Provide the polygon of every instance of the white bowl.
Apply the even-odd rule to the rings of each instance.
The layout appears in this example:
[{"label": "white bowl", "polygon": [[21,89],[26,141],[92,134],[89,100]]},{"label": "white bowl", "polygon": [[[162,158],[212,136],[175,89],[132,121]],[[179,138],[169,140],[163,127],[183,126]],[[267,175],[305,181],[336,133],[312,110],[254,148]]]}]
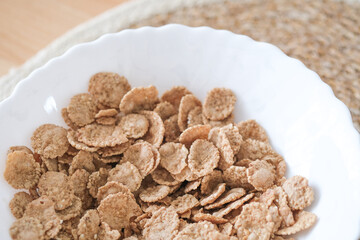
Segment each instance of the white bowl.
[{"label": "white bowl", "polygon": [[[0,104],[0,155],[2,159],[0,166],[0,173],[4,172],[7,149],[13,145],[30,145],[30,138],[35,128],[41,124],[52,123],[65,126],[59,111],[68,104],[70,97],[77,93],[86,92],[89,78],[95,73],[102,71],[116,72],[127,77],[132,86],[142,86],[152,84],[159,88],[160,93],[174,85],[185,85],[202,100],[208,90],[214,87],[224,87],[231,88],[237,96],[234,120],[255,119],[268,131],[273,147],[284,156],[288,166],[287,176],[300,175],[307,177],[316,194],[316,200],[309,209],[318,216],[317,224],[311,229],[299,235],[297,239],[317,240],[322,239],[358,239],[360,226],[360,150],[359,135],[353,127],[349,111],[344,104],[337,99],[328,85],[322,82],[317,74],[309,70],[299,61],[288,57],[277,48],[270,44],[254,41],[250,38],[222,30],[216,30],[206,27],[192,28],[179,25],[169,25],[159,28],[146,27],[134,30],[125,30],[119,33],[106,35],[93,42],[81,44],[72,48],[63,55],[52,60],[21,82],[11,96]],[[7,184],[1,173],[0,184],[0,210],[1,214],[0,225],[1,239],[10,239],[8,230],[14,220],[7,205],[15,191]]]}]

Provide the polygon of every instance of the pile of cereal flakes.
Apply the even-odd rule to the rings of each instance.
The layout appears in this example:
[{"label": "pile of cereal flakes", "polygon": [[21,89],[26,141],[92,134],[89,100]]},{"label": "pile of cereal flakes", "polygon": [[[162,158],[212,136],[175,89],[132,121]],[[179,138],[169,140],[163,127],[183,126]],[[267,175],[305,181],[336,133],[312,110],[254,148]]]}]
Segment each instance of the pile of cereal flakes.
[{"label": "pile of cereal flakes", "polygon": [[97,73],[90,79],[88,93],[79,94],[72,97],[68,106],[62,110],[62,116],[69,129],[51,124],[44,124],[37,128],[30,139],[33,151],[24,146],[12,146],[8,153],[4,177],[12,187],[29,191],[16,193],[10,203],[11,212],[17,219],[10,228],[11,237],[18,240],[55,239],[103,240],[130,239],[160,240],[201,239],[273,239],[279,240],[313,226],[317,216],[304,210],[314,201],[314,192],[304,177],[295,176],[288,179],[284,177],[286,166],[284,159],[272,149],[264,129],[254,120],[243,121],[235,124],[233,112],[236,99],[232,91],[224,88],[215,88],[209,91],[203,104],[185,87],[177,86],[165,92],[159,100],[157,88],[153,86],[132,88],[126,79],[114,73]]}]

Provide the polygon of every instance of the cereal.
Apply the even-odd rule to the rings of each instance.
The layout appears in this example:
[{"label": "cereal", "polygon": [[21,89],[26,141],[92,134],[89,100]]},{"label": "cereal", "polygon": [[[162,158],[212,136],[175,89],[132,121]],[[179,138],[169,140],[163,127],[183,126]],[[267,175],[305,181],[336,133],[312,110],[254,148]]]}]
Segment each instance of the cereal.
[{"label": "cereal", "polygon": [[188,126],[187,125],[187,120],[189,112],[196,107],[202,105],[200,101],[194,95],[190,94],[188,94],[181,98],[180,104],[179,106],[178,121],[178,125],[181,132],[185,130]]},{"label": "cereal", "polygon": [[203,113],[206,117],[207,118],[211,120],[222,120],[226,118],[233,112],[235,103],[236,102],[236,98],[234,94],[230,89],[222,88],[215,88],[211,90],[210,90],[207,95],[205,99],[203,109]]},{"label": "cereal", "polygon": [[214,171],[207,175],[203,177],[201,184],[201,193],[204,194],[208,194],[213,191],[213,190],[218,184],[223,183],[223,181],[222,172],[218,170],[214,170]]},{"label": "cereal", "polygon": [[90,147],[83,143],[79,141],[77,135],[78,135],[77,132],[70,130],[69,130],[67,134],[67,138],[71,146],[78,150],[82,150],[90,152],[95,152],[100,148],[94,147]]},{"label": "cereal", "polygon": [[56,212],[58,216],[61,220],[68,220],[79,215],[81,213],[82,207],[82,202],[80,198],[74,196],[72,204],[68,207],[62,210],[56,211]]},{"label": "cereal", "polygon": [[179,137],[181,133],[178,124],[178,114],[176,114],[164,121],[164,137],[166,142],[177,142]]},{"label": "cereal", "polygon": [[87,145],[95,147],[113,147],[128,141],[128,140],[119,127],[110,126],[94,124],[90,124],[78,130],[78,140],[86,144]]},{"label": "cereal", "polygon": [[97,109],[95,101],[90,94],[86,93],[81,93],[83,94],[78,94],[72,97],[68,106],[67,109],[68,116],[71,121],[71,122],[80,127],[84,126],[91,123],[95,120],[95,116],[97,111]]},{"label": "cereal", "polygon": [[235,228],[238,228],[237,235],[240,239],[250,235],[258,239],[269,239],[273,230],[274,224],[275,223],[271,221],[271,217],[269,211],[265,205],[260,203],[253,202],[245,205],[235,224]]},{"label": "cereal", "polygon": [[257,190],[259,191],[263,191],[272,186],[273,186],[275,179],[275,170],[273,166],[269,163],[265,161],[261,160],[257,160],[250,163],[250,164],[246,171],[248,178],[249,183]]},{"label": "cereal", "polygon": [[183,144],[179,143],[174,143],[170,142],[172,143],[166,143],[161,146],[159,150],[160,156],[160,165],[172,174],[178,174],[187,166],[186,161],[188,153],[187,149]]},{"label": "cereal", "polygon": [[240,122],[237,125],[239,132],[244,140],[249,139],[249,138],[263,142],[268,142],[268,138],[266,133],[265,131],[255,120],[251,119],[252,120],[248,120]]},{"label": "cereal", "polygon": [[173,207],[176,212],[180,214],[184,213],[199,205],[199,202],[193,195],[187,194],[184,195],[179,197],[171,203],[171,207]]},{"label": "cereal", "polygon": [[31,138],[31,145],[35,152],[46,158],[55,158],[63,155],[68,149],[69,143],[67,137],[67,131],[63,128],[59,126],[52,124],[44,124],[37,128],[34,132]]},{"label": "cereal", "polygon": [[195,190],[200,186],[202,178],[200,178],[194,181],[188,182],[185,187],[184,190],[185,193],[188,193],[194,190]]},{"label": "cereal", "polygon": [[155,161],[154,156],[151,145],[146,142],[139,142],[129,147],[124,153],[121,163],[128,162],[129,162],[134,165],[138,169],[140,173],[143,178],[149,174],[153,168]]},{"label": "cereal", "polygon": [[45,195],[46,196],[55,203],[55,209],[60,210],[64,209],[71,205],[74,197],[74,192],[72,183],[70,177],[62,173],[49,171],[42,175],[39,181],[38,186],[38,191],[41,196]]},{"label": "cereal", "polygon": [[158,186],[150,187],[141,192],[139,196],[142,201],[147,202],[155,202],[166,197],[170,192],[170,187],[165,185],[156,185]]},{"label": "cereal", "polygon": [[276,232],[277,235],[291,235],[303,230],[307,229],[314,225],[316,221],[316,215],[310,212],[302,211],[300,211],[295,217],[296,221],[295,222],[292,226],[281,229]]},{"label": "cereal", "polygon": [[202,115],[202,119],[204,124],[208,124],[212,127],[223,127],[234,122],[234,115],[232,114],[231,113],[228,117],[222,120],[211,120],[206,118],[205,115]]},{"label": "cereal", "polygon": [[97,197],[97,201],[100,202],[109,195],[111,194],[115,194],[120,192],[128,195],[133,197],[134,201],[135,199],[135,198],[128,187],[121,183],[113,181],[109,181],[103,186],[98,189]]},{"label": "cereal", "polygon": [[44,231],[43,227],[41,223],[37,218],[29,217],[26,217],[19,219],[13,223],[10,229],[10,235],[13,240],[32,240],[36,239],[39,240],[43,240],[44,238]]},{"label": "cereal", "polygon": [[234,154],[236,154],[239,152],[243,139],[239,132],[239,130],[236,125],[235,127],[233,124],[229,124],[227,125],[222,127],[221,129],[225,134],[229,142]]},{"label": "cereal", "polygon": [[38,219],[42,225],[45,233],[46,237],[50,238],[55,237],[60,230],[61,228],[60,219],[57,215],[54,208],[54,204],[50,199],[45,196],[43,196],[28,204],[24,214],[24,217],[30,217]]},{"label": "cereal", "polygon": [[195,125],[197,126],[190,127],[183,131],[180,136],[179,139],[180,143],[182,143],[188,148],[190,148],[191,145],[195,140],[200,139],[208,139],[208,135],[211,128],[210,125]]},{"label": "cereal", "polygon": [[212,203],[217,199],[225,192],[226,188],[226,184],[224,183],[220,183],[210,194],[200,200],[200,204],[203,206],[207,205]]},{"label": "cereal", "polygon": [[16,151],[7,155],[6,165],[4,173],[4,178],[13,188],[18,189],[29,189],[35,186],[38,182],[41,174],[40,169],[40,165],[35,160],[32,154],[29,154],[23,151]]},{"label": "cereal", "polygon": [[177,113],[177,109],[170,103],[166,101],[162,102],[161,102],[155,107],[154,112],[156,112],[161,118],[164,121],[170,117]]},{"label": "cereal", "polygon": [[142,214],[142,212],[139,206],[134,199],[130,196],[126,194],[120,192],[115,194],[111,194],[102,200],[97,210],[98,210],[101,221],[107,223],[111,228],[116,230],[121,231],[122,228],[129,227],[130,223],[130,218],[138,216]]},{"label": "cereal", "polygon": [[98,212],[95,210],[88,210],[81,218],[77,228],[77,233],[79,237],[79,240],[96,239],[96,236],[99,231],[100,219]]},{"label": "cereal", "polygon": [[138,169],[134,165],[129,162],[124,162],[126,163],[119,164],[114,168],[109,171],[109,176],[107,180],[110,181],[115,181],[123,184],[130,189],[131,193],[137,190],[140,186],[142,181],[142,177]]},{"label": "cereal", "polygon": [[105,168],[100,168],[99,171],[95,172],[92,173],[89,177],[89,179],[87,187],[89,190],[90,195],[95,198],[96,198],[98,190],[101,186],[105,185],[107,181],[109,175],[108,170],[104,169]]},{"label": "cereal", "polygon": [[314,193],[311,187],[308,186],[308,181],[306,178],[299,176],[294,176],[286,180],[282,186],[287,195],[288,195],[289,205],[292,210],[301,210],[308,206],[313,202],[314,198]]},{"label": "cereal", "polygon": [[166,101],[172,104],[177,109],[179,109],[179,107],[182,97],[183,97],[188,94],[192,94],[191,93],[186,87],[182,86],[176,86],[165,92],[164,93],[161,98],[162,101]]},{"label": "cereal", "polygon": [[202,125],[203,123],[202,108],[201,106],[197,106],[193,108],[195,109],[190,110],[187,117],[187,126],[190,127],[197,125]]},{"label": "cereal", "polygon": [[230,143],[225,133],[221,128],[215,127],[214,129],[213,127],[209,133],[209,141],[213,143],[219,150],[220,155],[219,166],[218,166],[221,170],[225,170],[229,167],[233,165],[235,161],[234,154]]},{"label": "cereal", "polygon": [[223,224],[227,222],[228,222],[228,220],[220,217],[217,217],[213,215],[205,213],[198,213],[193,216],[192,220],[196,222],[204,221],[208,221],[214,224]]},{"label": "cereal", "polygon": [[90,174],[84,169],[78,169],[70,176],[71,180],[74,191],[74,195],[80,198],[82,203],[82,209],[86,209],[91,206],[92,202],[92,198],[89,193],[89,190],[87,189],[87,185],[89,181]]},{"label": "cereal", "polygon": [[96,112],[95,118],[97,119],[107,117],[115,117],[118,113],[118,111],[116,109],[112,108],[111,109],[107,109],[101,110],[97,113]]},{"label": "cereal", "polygon": [[121,234],[119,231],[115,230],[111,230],[110,226],[107,223],[103,222],[102,222],[100,226],[100,228],[98,234],[98,239],[101,240],[118,240],[120,238]]},{"label": "cereal", "polygon": [[239,199],[246,194],[246,191],[242,188],[233,188],[217,199],[216,202],[206,206],[205,209],[211,209],[218,208],[230,202],[232,202]]},{"label": "cereal", "polygon": [[90,173],[96,171],[95,166],[93,162],[93,155],[90,153],[82,150],[78,152],[78,153],[73,159],[73,160],[69,169],[69,174],[71,175],[78,169],[84,169]]},{"label": "cereal", "polygon": [[123,117],[122,117],[120,122],[119,125],[122,130],[123,133],[129,138],[135,138],[133,139],[139,138],[143,136],[147,133],[149,126],[149,122],[145,116],[138,114],[129,114]]},{"label": "cereal", "polygon": [[213,213],[213,215],[218,217],[222,217],[228,214],[232,211],[235,210],[244,205],[244,203],[250,200],[254,195],[254,193],[251,193],[245,196],[240,199],[230,203],[225,208],[221,209],[216,212]]},{"label": "cereal", "polygon": [[177,214],[174,210],[170,208],[166,208],[162,207],[153,213],[151,218],[147,221],[144,227],[143,234],[144,238],[148,240],[173,239],[178,232],[180,222],[179,218]]},{"label": "cereal", "polygon": [[195,174],[199,176],[199,177],[204,176],[212,172],[214,168],[216,168],[218,164],[220,158],[218,149],[210,142],[206,140],[201,139],[197,139],[191,146],[190,151],[188,158],[188,165],[191,171]]},{"label": "cereal", "polygon": [[126,93],[120,103],[120,111],[126,114],[140,111],[141,110],[153,110],[158,101],[158,91],[155,86],[151,86],[147,87],[139,87],[131,89],[130,91]]},{"label": "cereal", "polygon": [[149,128],[147,132],[142,138],[144,140],[148,142],[158,148],[159,148],[163,140],[165,131],[164,124],[159,115],[156,113],[152,111],[140,111],[139,113],[145,116],[147,119],[149,123]]},{"label": "cereal", "polygon": [[32,201],[33,201],[33,197],[27,193],[25,192],[17,192],[19,193],[15,193],[13,198],[12,199],[9,204],[10,209],[13,215],[18,219],[22,217],[28,204]]},{"label": "cereal", "polygon": [[123,153],[131,146],[132,142],[133,141],[127,141],[127,142],[117,145],[113,146],[115,147],[110,147],[100,148],[98,151],[98,153],[100,153],[102,157],[110,157],[115,155],[119,155]]},{"label": "cereal", "polygon": [[90,79],[89,83],[88,90],[93,96],[97,102],[103,105],[113,108],[118,108],[121,100],[124,96],[131,88],[126,78],[118,75],[119,74],[113,73],[102,72],[96,74]]},{"label": "cereal", "polygon": [[110,240],[127,239],[218,239],[225,240],[248,239],[281,239],[285,236],[308,228],[316,222],[316,216],[303,210],[314,201],[314,193],[305,178],[298,176],[286,179],[286,164],[283,157],[273,150],[265,131],[254,119],[234,124],[234,109],[236,98],[230,89],[216,88],[209,91],[204,104],[184,87],[175,87],[165,92],[159,101],[156,86],[130,88],[126,79],[115,73],[97,73],[89,81],[89,93],[77,94],[71,98],[69,106],[61,111],[65,123],[69,126],[68,130],[52,124],[43,124],[35,130],[31,139],[34,154],[27,146],[14,146],[9,149],[4,177],[14,187],[28,189],[30,194],[24,192],[16,193],[8,206],[17,220],[9,230],[13,239],[67,240],[78,239]]},{"label": "cereal", "polygon": [[172,175],[165,169],[159,166],[158,168],[151,173],[151,176],[154,181],[159,184],[170,186],[173,186],[179,184],[179,181],[175,179],[176,178]]},{"label": "cereal", "polygon": [[233,166],[231,166],[223,172],[223,178],[226,184],[231,187],[235,188],[239,187],[247,189],[253,189],[252,185],[249,184],[247,175],[245,167]]}]

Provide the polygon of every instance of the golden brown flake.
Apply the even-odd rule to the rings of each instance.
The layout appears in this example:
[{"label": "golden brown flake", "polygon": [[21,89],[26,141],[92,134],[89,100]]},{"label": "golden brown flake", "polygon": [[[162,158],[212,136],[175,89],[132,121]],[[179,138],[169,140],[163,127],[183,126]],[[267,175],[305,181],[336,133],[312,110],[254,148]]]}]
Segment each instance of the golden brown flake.
[{"label": "golden brown flake", "polygon": [[236,98],[234,94],[230,89],[222,88],[215,88],[211,90],[210,90],[207,95],[205,99],[203,109],[203,113],[206,117],[207,118],[211,120],[222,120],[226,118],[233,112],[235,103],[236,102]]},{"label": "golden brown flake", "polygon": [[89,179],[87,187],[89,190],[90,195],[95,198],[96,198],[98,190],[100,187],[106,184],[109,174],[107,169],[103,168],[100,168],[99,171],[95,172],[92,173],[89,177]]},{"label": "golden brown flake", "polygon": [[114,168],[109,171],[109,174],[108,181],[115,181],[123,184],[130,189],[131,193],[137,190],[140,186],[142,181],[142,177],[138,169],[134,165],[129,162],[124,162],[126,163],[119,164]]},{"label": "golden brown flake", "polygon": [[159,150],[160,156],[160,165],[172,174],[178,174],[187,166],[186,161],[188,153],[187,149],[183,144],[179,143],[174,143],[170,142],[172,143],[166,143],[161,146]]},{"label": "golden brown flake", "polygon": [[68,220],[79,215],[81,215],[80,214],[82,210],[82,202],[80,198],[76,197],[74,197],[71,205],[68,207],[62,210],[56,211],[56,212],[58,216],[61,220]]},{"label": "golden brown flake", "polygon": [[139,196],[140,199],[145,202],[155,202],[166,197],[170,192],[170,187],[165,185],[158,185],[156,186],[150,187],[142,191]]},{"label": "golden brown flake", "polygon": [[191,192],[191,191],[195,190],[200,186],[202,178],[200,178],[194,181],[189,182],[185,185],[184,192],[187,193]]},{"label": "golden brown flake", "polygon": [[147,133],[149,126],[149,122],[145,116],[140,114],[129,114],[123,117],[122,117],[120,122],[119,125],[122,130],[123,133],[129,138],[135,138],[133,139],[139,138],[143,136]]},{"label": "golden brown flake", "polygon": [[81,93],[83,94],[78,94],[73,96],[70,100],[70,102],[67,108],[67,110],[68,116],[73,123],[81,127],[91,123],[95,120],[95,114],[96,116],[97,109],[95,101],[91,95],[87,93]]},{"label": "golden brown flake", "polygon": [[160,166],[158,168],[151,173],[151,176],[154,181],[159,184],[170,186],[173,186],[179,184],[179,181],[174,178],[168,171]]},{"label": "golden brown flake", "polygon": [[60,230],[61,228],[60,219],[57,215],[54,208],[54,204],[48,197],[44,196],[43,196],[28,204],[24,214],[24,217],[32,217],[38,219],[42,225],[45,232],[46,237],[49,238],[55,237]]},{"label": "golden brown flake", "polygon": [[67,133],[66,129],[56,125],[52,124],[44,124],[37,128],[34,132],[31,138],[31,145],[35,152],[46,158],[55,158],[64,154],[68,150],[69,144],[67,137]]},{"label": "golden brown flake", "polygon": [[246,194],[246,191],[242,188],[235,188],[231,189],[227,192],[218,198],[215,202],[211,204],[206,206],[205,209],[211,209],[218,208],[226,204],[234,201],[239,199]]},{"label": "golden brown flake", "polygon": [[97,233],[99,232],[100,218],[98,212],[95,210],[88,210],[81,218],[77,228],[77,233],[79,237],[79,240],[96,239],[97,237]]},{"label": "golden brown flake", "polygon": [[277,235],[291,235],[301,231],[309,228],[315,224],[317,218],[316,215],[310,212],[302,211],[299,212],[299,213],[295,215],[295,222],[292,226],[284,228],[281,229],[276,232]]},{"label": "golden brown flake", "polygon": [[193,221],[198,222],[202,221],[206,221],[210,222],[214,224],[223,224],[227,222],[228,222],[228,220],[221,217],[217,217],[213,215],[205,213],[199,213],[201,212],[197,213],[192,217],[192,219]]},{"label": "golden brown flake", "polygon": [[13,240],[43,240],[44,238],[44,231],[43,227],[41,223],[37,218],[29,217],[25,217],[15,221],[12,225],[10,229],[10,235]]},{"label": "golden brown flake", "polygon": [[225,192],[226,188],[226,184],[224,183],[220,183],[210,194],[200,200],[200,204],[203,206],[213,203],[215,201]]},{"label": "golden brown flake", "polygon": [[67,138],[71,146],[78,150],[82,150],[90,152],[95,152],[100,148],[95,147],[91,147],[83,143],[78,140],[78,136],[77,132],[70,130],[69,130],[67,134]]},{"label": "golden brown flake", "polygon": [[158,92],[157,88],[153,86],[148,86],[150,87],[139,87],[131,89],[130,91],[125,94],[120,103],[120,111],[126,114],[134,112],[137,112],[141,110],[150,110],[154,109],[158,101]]},{"label": "golden brown flake", "polygon": [[35,186],[38,182],[41,174],[40,165],[35,160],[32,154],[29,154],[23,151],[16,151],[7,155],[6,165],[4,173],[4,178],[13,188],[18,189],[29,189]]},{"label": "golden brown flake", "polygon": [[273,154],[273,150],[270,145],[270,144],[266,142],[262,142],[251,138],[245,140],[242,144],[239,152],[237,155],[237,159],[239,160],[244,159],[248,159],[252,160],[261,159],[266,156],[269,155]]},{"label": "golden brown flake", "polygon": [[274,185],[275,177],[276,179],[275,171],[274,167],[269,163],[265,161],[261,160],[257,160],[250,163],[250,164],[246,171],[248,178],[249,183],[257,190],[260,191],[264,191]]},{"label": "golden brown flake", "polygon": [[223,183],[223,181],[222,172],[218,170],[214,170],[214,171],[207,175],[202,178],[201,185],[201,193],[204,194],[209,194],[215,189],[218,184]]},{"label": "golden brown flake", "polygon": [[251,119],[252,120],[248,120],[240,122],[237,125],[239,132],[244,140],[249,139],[254,139],[263,142],[268,142],[268,138],[266,133],[265,131],[255,120]]},{"label": "golden brown flake", "polygon": [[179,137],[181,133],[178,124],[178,114],[172,116],[171,117],[164,121],[164,130],[165,128],[164,137],[166,142],[177,142]]},{"label": "golden brown flake", "polygon": [[74,197],[74,192],[72,183],[71,178],[66,175],[58,172],[48,171],[42,175],[39,181],[38,186],[38,191],[41,196],[45,195],[46,196],[55,203],[55,209],[60,210],[64,209],[71,205]]},{"label": "golden brown flake", "polygon": [[174,200],[171,204],[171,205],[177,213],[182,214],[186,212],[199,205],[199,201],[192,195],[188,194],[184,194],[186,195],[180,196]]},{"label": "golden brown flake", "polygon": [[101,110],[97,113],[96,113],[95,117],[96,119],[100,118],[109,117],[115,117],[118,113],[118,111],[116,109],[113,108]]},{"label": "golden brown flake", "polygon": [[183,143],[187,148],[191,148],[190,147],[195,140],[200,139],[208,139],[208,135],[210,131],[211,128],[210,125],[195,125],[197,126],[190,127],[184,130],[181,134],[179,138],[180,143]]},{"label": "golden brown flake", "polygon": [[100,124],[101,125],[105,125],[110,126],[115,125],[116,121],[116,118],[114,117],[104,117],[96,119],[96,123]]},{"label": "golden brown flake", "polygon": [[312,188],[308,186],[308,180],[305,178],[301,176],[294,176],[289,179],[286,180],[282,186],[287,195],[288,195],[289,205],[292,210],[301,210],[308,206],[313,202],[314,198],[314,193]]},{"label": "golden brown flake", "polygon": [[100,228],[98,234],[98,239],[101,240],[118,240],[120,238],[121,234],[118,230],[111,230],[110,226],[107,223],[103,222],[102,222],[100,226]]},{"label": "golden brown flake", "polygon": [[191,171],[200,177],[208,174],[212,172],[214,168],[216,168],[218,164],[220,157],[218,149],[210,142],[206,140],[201,139],[197,139],[191,146],[190,151],[188,158],[188,165]]},{"label": "golden brown flake", "polygon": [[236,154],[239,152],[243,139],[239,132],[239,130],[237,127],[232,124],[228,124],[228,125],[222,127],[221,129],[225,134],[230,144],[234,154]]},{"label": "golden brown flake", "polygon": [[33,197],[27,193],[25,192],[17,192],[19,193],[15,193],[13,198],[12,199],[9,204],[10,209],[13,215],[18,219],[22,217],[27,206],[32,200],[33,202]]},{"label": "golden brown flake", "polygon": [[269,239],[272,233],[274,225],[274,222],[272,222],[272,219],[268,209],[264,204],[254,202],[245,205],[240,215],[235,224],[235,228],[238,228],[237,235],[240,239],[247,236],[250,234],[258,239]]},{"label": "golden brown flake", "polygon": [[144,140],[148,142],[158,148],[159,148],[163,140],[165,131],[164,124],[159,115],[156,113],[152,111],[140,111],[139,113],[145,116],[147,119],[149,123],[149,127],[148,132],[141,138]]},{"label": "golden brown flake", "polygon": [[214,129],[213,127],[209,133],[209,141],[213,143],[218,149],[220,154],[220,158],[218,166],[221,170],[225,170],[234,164],[235,160],[234,155],[234,153],[231,147],[229,140],[226,135],[224,131],[220,128],[216,127]]},{"label": "golden brown flake", "polygon": [[231,166],[223,172],[223,178],[226,184],[231,187],[235,188],[240,187],[249,190],[253,189],[252,185],[250,183],[249,185],[248,178],[246,172],[246,168],[244,167],[235,166]]},{"label": "golden brown flake", "polygon": [[109,195],[111,194],[115,194],[120,192],[128,195],[133,197],[134,201],[135,199],[135,198],[128,187],[121,183],[113,181],[109,181],[103,186],[98,189],[97,197],[97,201],[100,202]]},{"label": "golden brown flake", "polygon": [[179,107],[182,97],[189,94],[192,94],[186,87],[182,86],[176,86],[165,92],[164,93],[161,98],[162,101],[166,101],[172,104],[177,109],[179,109]]},{"label": "golden brown flake", "polygon": [[161,118],[164,121],[175,114],[177,114],[177,110],[178,111],[171,103],[164,101],[165,102],[161,102],[155,107],[154,112],[156,112]]},{"label": "golden brown flake", "polygon": [[222,239],[226,240],[226,238],[217,238],[213,237],[214,232],[220,234],[220,233],[215,225],[207,221],[201,221],[199,222],[186,225],[183,230],[179,232],[177,236],[173,239],[176,240],[185,240],[212,239]]},{"label": "golden brown flake", "polygon": [[25,146],[11,146],[8,151],[7,154],[14,153],[12,152],[18,151],[22,151],[29,154],[33,154],[32,150]]},{"label": "golden brown flake", "polygon": [[153,213],[151,218],[147,221],[144,227],[143,234],[144,238],[148,240],[158,240],[173,239],[178,232],[180,221],[178,216],[176,212],[171,208],[165,208],[163,207]]},{"label": "golden brown flake", "polygon": [[185,130],[188,126],[187,125],[187,120],[189,112],[196,107],[202,105],[200,101],[194,95],[190,94],[188,94],[181,98],[180,105],[179,105],[178,124],[179,128],[181,132]]},{"label": "golden brown flake", "polygon": [[203,122],[204,124],[208,124],[212,127],[223,127],[229,124],[233,124],[234,122],[234,114],[230,114],[228,117],[222,120],[211,120],[206,118],[205,115],[202,115]]},{"label": "golden brown flake", "polygon": [[65,108],[62,108],[61,113],[62,117],[64,121],[71,129],[75,130],[79,127],[70,119],[66,106]]},{"label": "golden brown flake", "polygon": [[56,159],[42,159],[44,164],[45,164],[47,171],[58,171],[58,160]]},{"label": "golden brown flake", "polygon": [[91,206],[93,200],[89,193],[89,191],[87,187],[89,180],[90,174],[84,169],[78,169],[71,175],[70,179],[71,179],[74,190],[74,194],[81,199],[83,209],[86,209]]},{"label": "golden brown flake", "polygon": [[149,143],[145,142],[139,142],[129,147],[124,153],[121,163],[128,162],[132,164],[138,169],[140,173],[143,178],[149,174],[153,168],[154,164],[155,164],[155,160],[151,145]]},{"label": "golden brown flake", "polygon": [[240,199],[230,203],[225,208],[221,209],[216,212],[213,213],[213,215],[218,217],[222,217],[228,214],[232,211],[237,209],[244,205],[244,203],[250,200],[254,195],[254,193],[251,193],[245,196]]},{"label": "golden brown flake", "polygon": [[118,193],[109,195],[104,199],[101,202],[98,208],[99,213],[101,221],[107,223],[111,228],[116,230],[121,231],[122,228],[129,227],[131,218],[138,216],[142,214],[142,212],[139,206],[134,199],[130,196],[126,194],[120,192]]},{"label": "golden brown flake", "polygon": [[133,141],[127,141],[127,142],[117,145],[113,147],[109,147],[101,148],[98,150],[98,153],[101,154],[102,157],[110,157],[115,155],[119,155],[123,153],[131,146],[132,142]]},{"label": "golden brown flake", "polygon": [[200,106],[196,106],[195,108],[189,111],[187,118],[187,126],[190,127],[198,125],[202,125],[203,124],[202,107]]},{"label": "golden brown flake", "polygon": [[98,103],[112,108],[118,108],[121,101],[123,97],[131,88],[126,78],[115,73],[102,72],[96,74],[90,79],[89,84],[88,90],[93,96]]},{"label": "golden brown flake", "polygon": [[124,134],[122,132],[121,128],[119,127],[110,126],[94,124],[90,124],[78,130],[78,140],[86,144],[87,145],[95,147],[113,147],[120,144],[127,142],[128,140]]},{"label": "golden brown flake", "polygon": [[95,164],[94,166],[93,159],[93,155],[90,153],[82,150],[78,152],[78,153],[73,159],[73,160],[69,169],[69,174],[71,175],[78,169],[84,169],[90,173],[96,171]]}]

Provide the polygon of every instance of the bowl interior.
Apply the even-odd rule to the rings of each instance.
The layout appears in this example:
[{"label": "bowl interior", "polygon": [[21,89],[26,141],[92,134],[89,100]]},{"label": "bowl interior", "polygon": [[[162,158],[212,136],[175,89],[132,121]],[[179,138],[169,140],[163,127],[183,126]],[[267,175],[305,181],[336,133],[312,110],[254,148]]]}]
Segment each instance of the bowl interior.
[{"label": "bowl interior", "polygon": [[[102,71],[116,72],[127,77],[132,86],[140,86],[155,85],[161,93],[175,85],[183,85],[190,89],[199,99],[203,100],[207,91],[214,87],[229,87],[236,93],[235,120],[256,119],[267,131],[274,148],[285,157],[288,167],[287,176],[300,175],[307,177],[316,194],[316,200],[309,209],[319,217],[315,227],[303,234],[299,235],[296,239],[354,239],[359,235],[360,203],[360,163],[359,136],[352,126],[349,112],[343,104],[335,98],[330,88],[320,80],[318,76],[298,61],[288,57],[277,48],[267,43],[256,42],[247,37],[205,27],[193,28],[177,25],[169,25],[161,28],[151,28],[147,27],[135,30],[126,30],[116,34],[109,34],[94,42],[83,44],[73,48],[64,55],[51,61],[19,84],[14,94],[0,105],[0,155],[3,160],[0,163],[0,172],[4,172],[7,149],[13,145],[30,145],[30,137],[36,127],[44,123],[51,123],[66,126],[62,120],[60,112],[74,94],[86,92],[89,78],[95,73]],[[0,211],[2,215],[0,227],[2,239],[9,239],[8,230],[14,219],[9,211],[8,204],[14,192],[1,175],[0,180]]]}]

